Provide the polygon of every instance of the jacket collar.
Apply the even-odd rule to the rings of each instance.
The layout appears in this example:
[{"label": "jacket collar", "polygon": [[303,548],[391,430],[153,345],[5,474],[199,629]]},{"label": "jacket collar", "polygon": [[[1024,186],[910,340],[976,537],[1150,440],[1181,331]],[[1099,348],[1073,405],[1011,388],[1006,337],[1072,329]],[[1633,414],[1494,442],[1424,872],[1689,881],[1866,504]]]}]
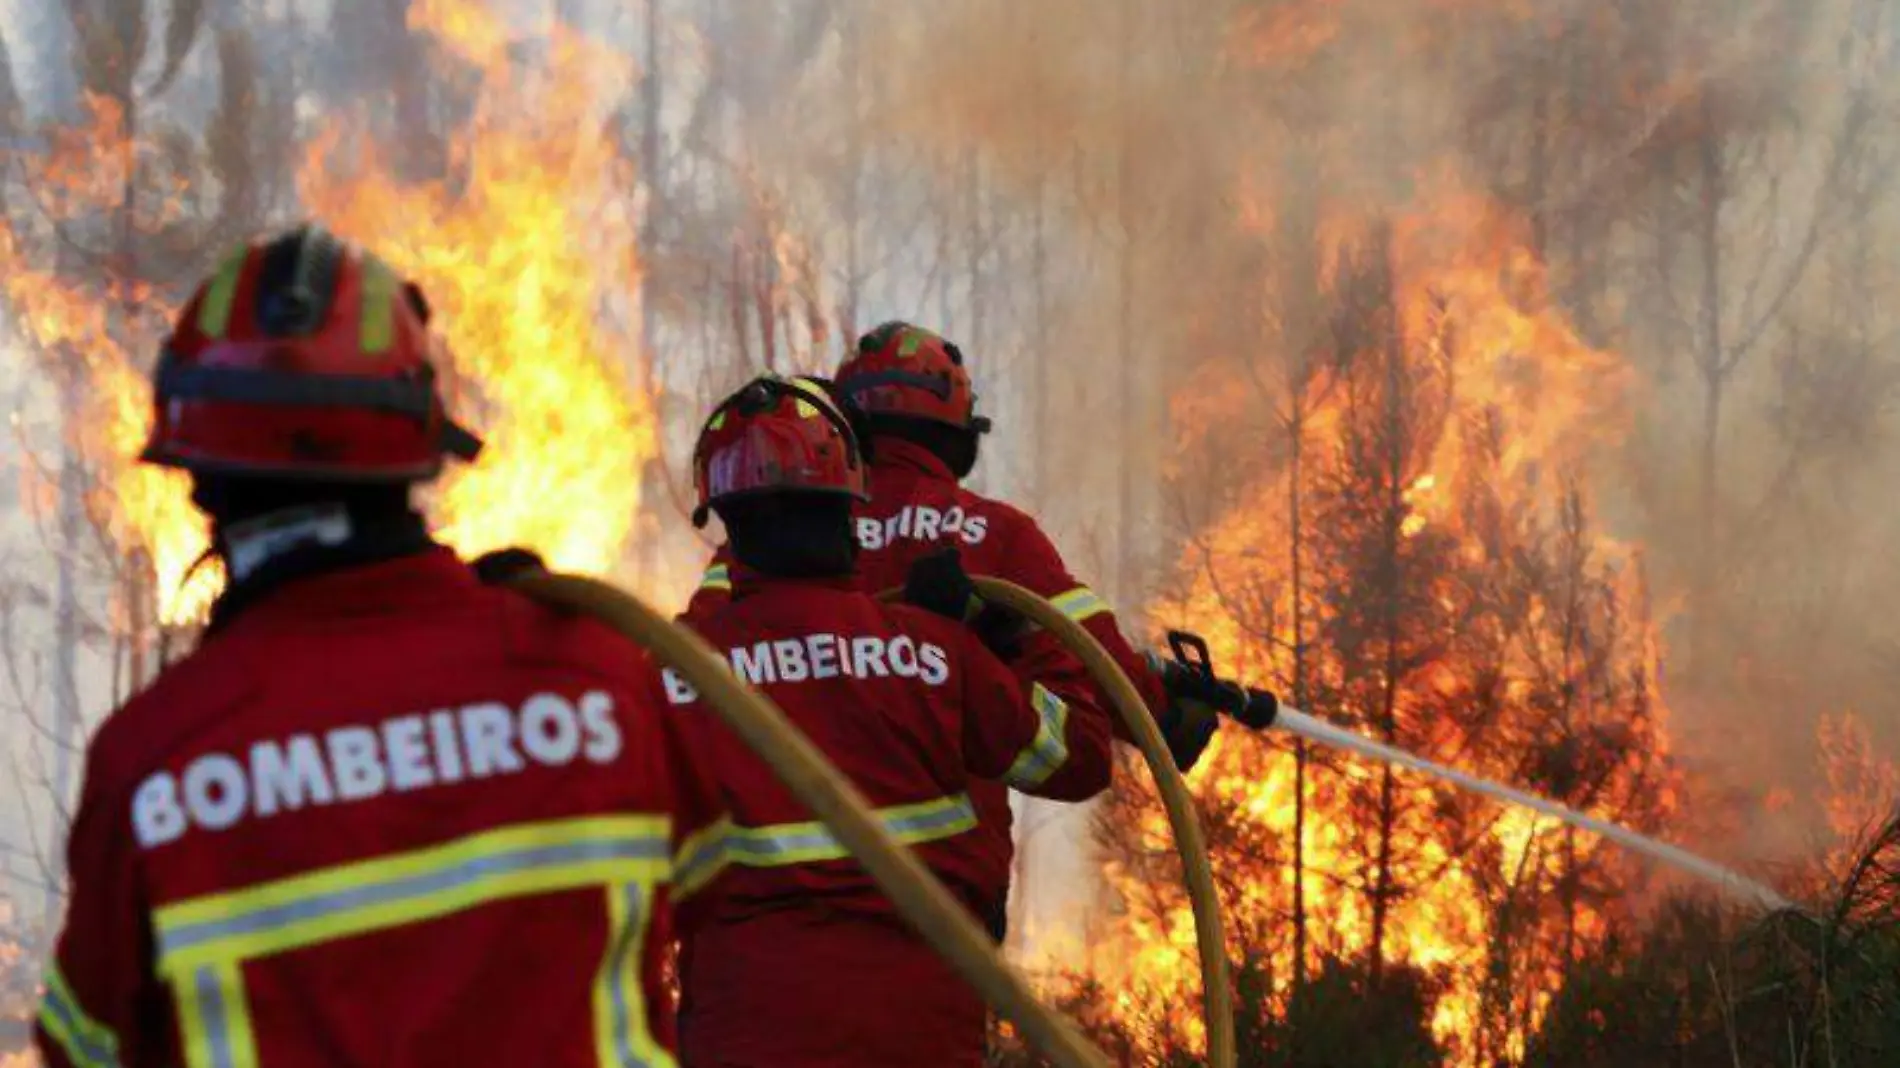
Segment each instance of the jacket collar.
[{"label": "jacket collar", "polygon": [[230,621],[233,629],[247,629],[255,625],[267,626],[294,625],[305,620],[345,618],[388,613],[393,605],[449,601],[465,595],[482,585],[471,568],[447,548],[431,542],[422,550],[374,562],[317,572],[287,581],[263,593]]},{"label": "jacket collar", "polygon": [[872,469],[879,472],[896,471],[918,474],[931,479],[953,483],[957,481],[949,466],[929,449],[903,438],[886,435],[879,435],[874,439]]},{"label": "jacket collar", "polygon": [[735,600],[767,594],[782,593],[796,595],[817,591],[855,591],[858,587],[856,573],[834,576],[789,578],[765,575],[735,562],[730,565],[731,597]]}]

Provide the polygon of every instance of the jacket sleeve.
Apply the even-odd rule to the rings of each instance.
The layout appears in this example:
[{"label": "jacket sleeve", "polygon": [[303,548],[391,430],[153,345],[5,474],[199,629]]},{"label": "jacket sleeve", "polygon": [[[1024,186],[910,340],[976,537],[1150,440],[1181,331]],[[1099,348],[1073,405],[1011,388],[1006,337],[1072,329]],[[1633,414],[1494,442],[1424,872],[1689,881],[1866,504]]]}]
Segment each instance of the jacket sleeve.
[{"label": "jacket sleeve", "polygon": [[730,568],[732,561],[729,545],[722,543],[718,548],[702,574],[700,582],[681,617],[687,619],[704,614],[728,602],[731,594]]},{"label": "jacket sleeve", "polygon": [[966,630],[958,652],[962,670],[964,750],[967,769],[978,778],[997,780],[1025,793],[1056,800],[1079,801],[1093,796],[1109,786],[1111,772],[1110,735],[1106,718],[1092,705],[1073,706],[1039,681],[1025,684]]},{"label": "jacket sleeve", "polygon": [[[1091,633],[1132,682],[1152,715],[1160,720],[1169,703],[1162,682],[1121,631],[1114,613],[1105,599],[1072,575],[1051,540],[1027,515],[1019,514],[1013,524],[1006,559],[1011,561],[1012,580],[1049,600],[1059,609]],[[1121,716],[1113,708],[1107,693],[1098,688],[1095,692],[1097,702],[1105,711],[1115,738],[1132,742],[1132,737]]]},{"label": "jacket sleeve", "polygon": [[36,1042],[48,1068],[97,1068],[162,1064],[170,1038],[168,998],[155,977],[153,935],[139,885],[137,847],[130,833],[129,806],[100,780],[96,759],[89,769],[79,808],[72,824],[67,849],[70,893],[65,924],[44,977],[44,994],[36,1024]]}]

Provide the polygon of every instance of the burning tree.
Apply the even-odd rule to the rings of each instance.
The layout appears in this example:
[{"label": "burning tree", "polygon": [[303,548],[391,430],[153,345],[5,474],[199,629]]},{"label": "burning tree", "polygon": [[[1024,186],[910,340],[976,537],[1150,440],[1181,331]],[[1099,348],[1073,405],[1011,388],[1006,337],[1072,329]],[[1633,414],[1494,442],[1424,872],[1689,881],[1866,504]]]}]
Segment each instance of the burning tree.
[{"label": "burning tree", "polygon": [[[1250,472],[1241,489],[1222,488],[1210,520],[1192,533],[1176,592],[1158,614],[1205,631],[1221,660],[1309,709],[1385,741],[1533,789],[1573,807],[1644,829],[1668,815],[1673,777],[1661,728],[1651,630],[1635,559],[1595,530],[1583,479],[1599,442],[1614,439],[1626,379],[1617,361],[1579,341],[1550,303],[1512,220],[1479,204],[1449,199],[1415,215],[1342,228],[1323,256],[1330,314],[1290,375],[1275,375],[1269,361],[1213,360],[1183,394],[1205,399],[1181,413],[1183,426],[1218,428],[1183,444],[1184,470],[1219,450],[1222,470]],[[1627,918],[1627,895],[1639,875],[1597,842],[1383,766],[1303,752],[1229,730],[1194,776],[1241,960],[1257,1054],[1278,1063],[1336,1063],[1351,1050],[1315,1048],[1323,1019],[1358,1020],[1364,1042],[1408,1043],[1389,1010],[1425,1018],[1431,1037],[1462,1064],[1515,1059],[1572,965]],[[1198,1043],[1190,928],[1162,821],[1142,775],[1133,774],[1106,810],[1101,831],[1123,935],[1113,1011],[1149,1055]],[[1417,1063],[1386,1046],[1344,1058],[1352,1063]],[[1218,377],[1251,382],[1251,391],[1207,388]]]}]

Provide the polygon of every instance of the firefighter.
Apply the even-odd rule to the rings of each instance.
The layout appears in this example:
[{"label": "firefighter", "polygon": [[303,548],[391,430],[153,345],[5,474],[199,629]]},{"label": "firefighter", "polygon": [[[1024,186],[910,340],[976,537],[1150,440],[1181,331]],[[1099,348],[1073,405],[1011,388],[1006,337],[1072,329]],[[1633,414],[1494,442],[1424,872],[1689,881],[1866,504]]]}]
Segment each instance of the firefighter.
[{"label": "firefighter", "polygon": [[[694,454],[699,523],[712,510],[724,521],[732,549],[731,596],[689,620],[745,681],[762,689],[856,785],[885,821],[975,914],[986,913],[1007,881],[1008,854],[979,828],[971,791],[976,780],[997,780],[1042,797],[1080,801],[1106,788],[1110,772],[1108,725],[1099,707],[1071,707],[1041,684],[1024,685],[971,628],[916,606],[881,604],[855,584],[852,508],[865,497],[867,472],[847,420],[823,392],[802,383],[766,377],[721,403],[706,423]],[[663,672],[665,691],[694,735],[695,755],[717,777],[730,823],[684,848],[681,883],[701,889],[682,917],[681,1054],[694,1068],[783,1068],[911,1065],[948,1068],[982,1064],[986,1040],[985,1005],[897,917],[868,876],[734,737],[695,706],[697,695],[679,677]],[[908,595],[936,604],[957,575],[922,574]]]},{"label": "firefighter", "polygon": [[[1138,653],[1123,635],[1106,600],[1074,577],[1047,536],[1030,516],[1006,503],[980,495],[960,485],[977,463],[980,442],[991,422],[976,412],[976,395],[960,348],[936,334],[904,322],[888,322],[864,335],[828,385],[867,443],[871,467],[870,501],[859,506],[853,523],[860,549],[858,564],[862,586],[872,592],[901,585],[915,565],[954,549],[968,573],[1005,578],[1047,598],[1090,631],[1135,684],[1158,723],[1178,767],[1189,770],[1210,742],[1218,719],[1190,685],[1170,685],[1184,676],[1165,670],[1158,657]],[[722,545],[706,571],[687,611],[688,618],[722,602],[731,592],[731,551]],[[1004,850],[1013,849],[1007,789],[992,783],[977,785],[974,793],[988,832],[1001,836]],[[1023,652],[1013,661],[1026,675],[1072,663],[1048,635],[1022,637]],[[1079,671],[1043,679],[1062,696],[1108,708],[1109,698]],[[990,911],[992,933],[1002,938],[1006,903],[998,901]],[[1121,717],[1109,715],[1115,737],[1132,740]]]},{"label": "firefighter", "polygon": [[[1032,517],[1004,502],[982,496],[961,485],[976,466],[981,438],[991,430],[991,420],[978,414],[972,381],[959,347],[934,332],[895,320],[864,334],[831,383],[837,398],[864,430],[871,462],[871,501],[857,510],[855,528],[862,553],[858,567],[867,590],[896,587],[919,559],[954,548],[969,573],[1006,579],[1050,600],[1095,636],[1143,695],[1182,771],[1191,768],[1209,743],[1216,727],[1215,713],[1187,687],[1172,687],[1159,657],[1137,652],[1123,635],[1107,601],[1072,575],[1056,548]],[[689,615],[727,596],[730,588],[730,552],[722,547],[706,570],[688,611]],[[1121,718],[1110,717],[1117,737],[1132,742]],[[1107,708],[1107,694],[1098,692],[1094,700]]]},{"label": "firefighter", "polygon": [[185,307],[155,372],[156,419],[144,460],[188,472],[228,578],[199,648],[111,716],[94,737],[69,844],[70,902],[38,1021],[38,1046],[54,1068],[673,1064],[673,1017],[658,969],[671,928],[674,839],[712,822],[716,793],[694,777],[659,698],[659,678],[635,647],[594,622],[557,615],[492,584],[430,537],[408,494],[453,459],[472,460],[481,444],[447,417],[434,374],[427,304],[389,266],[311,226],[239,249]]}]

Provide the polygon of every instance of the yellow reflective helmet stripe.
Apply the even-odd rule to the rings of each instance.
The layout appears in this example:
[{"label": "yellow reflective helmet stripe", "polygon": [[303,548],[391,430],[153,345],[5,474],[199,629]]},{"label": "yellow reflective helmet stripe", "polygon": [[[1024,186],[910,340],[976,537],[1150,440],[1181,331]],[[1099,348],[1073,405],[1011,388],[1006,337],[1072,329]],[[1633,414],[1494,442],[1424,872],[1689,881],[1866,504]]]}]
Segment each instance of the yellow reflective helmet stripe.
[{"label": "yellow reflective helmet stripe", "polygon": [[798,409],[801,417],[810,418],[818,415],[820,409],[827,411],[842,421],[845,415],[822,383],[808,376],[797,376],[788,381],[800,398]]},{"label": "yellow reflective helmet stripe", "polygon": [[703,573],[699,589],[704,590],[725,590],[729,591],[732,587],[728,565],[719,564],[710,566]]},{"label": "yellow reflective helmet stripe", "polygon": [[198,313],[198,328],[207,338],[216,339],[223,337],[228,327],[242,270],[250,251],[248,247],[241,247],[228,255],[207,288]]},{"label": "yellow reflective helmet stripe", "polygon": [[362,256],[362,278],[360,336],[359,342],[362,352],[373,355],[387,352],[394,344],[398,280],[394,270],[376,256],[364,252]]},{"label": "yellow reflective helmet stripe", "polygon": [[910,357],[916,354],[927,339],[937,336],[914,326],[909,326],[904,329],[896,355],[900,357]]},{"label": "yellow reflective helmet stripe", "polygon": [[1048,598],[1053,604],[1073,621],[1080,622],[1099,614],[1111,611],[1109,604],[1091,589],[1084,586]]},{"label": "yellow reflective helmet stripe", "polygon": [[38,1018],[42,1027],[73,1063],[81,1068],[118,1068],[118,1039],[110,1029],[86,1013],[56,964],[52,963],[47,966],[44,982],[46,987]]},{"label": "yellow reflective helmet stripe", "polygon": [[1068,707],[1064,701],[1039,683],[1034,683],[1031,692],[1031,703],[1038,715],[1039,723],[1037,733],[1018,755],[1002,778],[1007,784],[1019,790],[1032,790],[1045,782],[1067,762],[1069,754],[1066,736],[1066,723]]}]

